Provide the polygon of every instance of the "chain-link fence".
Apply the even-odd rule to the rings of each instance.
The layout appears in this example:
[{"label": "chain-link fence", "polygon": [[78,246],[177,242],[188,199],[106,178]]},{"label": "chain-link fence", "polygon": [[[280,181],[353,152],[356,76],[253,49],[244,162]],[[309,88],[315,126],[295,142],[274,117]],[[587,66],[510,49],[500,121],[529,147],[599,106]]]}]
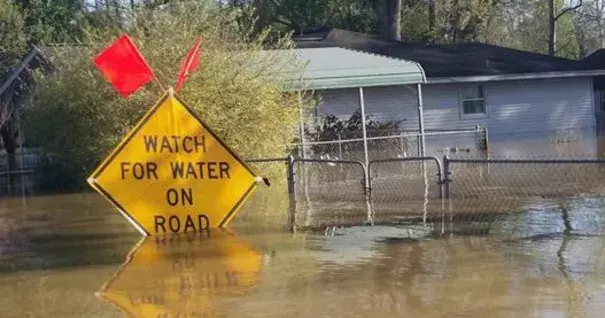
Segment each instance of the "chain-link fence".
[{"label": "chain-link fence", "polygon": [[[483,127],[475,126],[464,129],[451,130],[427,129],[424,133],[424,152],[422,148],[422,138],[418,130],[399,130],[387,125],[383,125],[376,129],[366,128],[365,137],[362,129],[350,129],[346,127],[326,126],[318,133],[307,133],[303,142],[295,146],[295,152],[299,158],[321,161],[313,164],[296,165],[296,200],[297,220],[305,220],[304,225],[356,223],[363,222],[386,222],[397,219],[414,217],[420,212],[425,218],[428,213],[441,205],[441,187],[438,172],[439,161],[406,161],[407,158],[416,158],[424,154],[428,156],[442,156],[446,153],[455,156],[481,157],[487,148],[487,130]],[[342,160],[361,162],[369,168],[367,178],[372,181],[371,190],[372,199],[369,203],[364,201],[364,178],[357,166],[347,164],[335,163]]]},{"label": "chain-link fence", "polygon": [[[372,160],[366,170],[363,162],[319,159],[280,159],[279,166],[285,181],[293,180],[292,184],[281,187],[282,195],[287,188],[292,193],[281,197],[288,198],[280,206],[280,211],[288,211],[288,222],[299,229],[328,227],[367,223],[427,224],[434,222],[443,234],[448,223],[450,233],[486,233],[493,230],[493,225],[508,217],[513,213],[548,210],[556,214],[560,212],[557,206],[564,200],[586,197],[605,197],[605,159],[563,159],[542,160],[526,159],[522,160],[433,157],[408,157]],[[541,214],[546,218],[559,219],[559,215]],[[276,164],[263,162],[255,165]]]},{"label": "chain-link fence", "polygon": [[296,224],[300,228],[327,226],[334,224],[358,223],[367,220],[368,208],[366,177],[366,167],[362,162],[354,161],[311,159],[298,159],[293,162],[293,171],[295,178]]},{"label": "chain-link fence", "polygon": [[581,195],[605,195],[605,161],[593,160],[556,160],[508,160],[504,159],[482,160],[467,160],[454,159],[448,160],[451,173],[451,197],[455,199],[472,199],[534,197],[555,197]]},{"label": "chain-link fence", "polygon": [[466,213],[475,214],[520,212],[530,210],[542,206],[552,204],[558,200],[579,197],[605,197],[605,161],[597,159],[520,159],[516,160],[504,159],[489,159],[468,160],[452,159],[444,163],[446,170],[452,172],[449,176],[445,192],[450,194],[451,202],[451,210],[458,213]]},{"label": "chain-link fence", "polygon": [[[488,138],[488,150],[476,158],[509,159],[593,159],[605,156],[605,138],[597,131],[593,128],[586,128],[577,130],[569,129],[552,130],[533,132],[506,132],[490,131]],[[451,153],[450,157],[455,158],[462,157],[456,154]],[[475,158],[469,155],[463,157],[468,158]]]},{"label": "chain-link fence", "polygon": [[364,163],[353,161],[311,159],[297,159],[293,157],[282,158],[251,159],[246,162],[261,176],[268,179],[269,186],[259,186],[254,196],[245,203],[238,221],[244,223],[254,219],[255,223],[262,219],[266,223],[287,223],[289,227],[294,227],[298,229],[313,228],[346,222],[358,223],[362,219],[367,219],[368,205],[366,179],[366,168]]},{"label": "chain-link fence", "polygon": [[414,218],[420,215],[424,217],[434,211],[440,211],[441,200],[443,196],[441,183],[442,169],[440,160],[435,157],[409,157],[402,158],[375,160],[370,162],[369,173],[371,189],[372,213],[376,222],[385,222],[391,220],[397,220]]},{"label": "chain-link fence", "polygon": [[[40,164],[42,156],[42,153],[40,149],[17,148],[16,153],[12,156],[7,155],[6,152],[0,153],[0,195],[24,195],[32,192],[36,185],[35,170]],[[12,166],[12,170],[8,168]]]},{"label": "chain-link fence", "polygon": [[290,223],[288,209],[290,199],[287,192],[288,180],[288,172],[289,158],[265,158],[263,159],[254,159],[246,160],[246,163],[260,176],[266,179],[267,183],[263,182],[257,188],[254,194],[244,204],[241,211],[236,219],[236,222],[245,223],[263,224],[270,227],[286,224]]}]

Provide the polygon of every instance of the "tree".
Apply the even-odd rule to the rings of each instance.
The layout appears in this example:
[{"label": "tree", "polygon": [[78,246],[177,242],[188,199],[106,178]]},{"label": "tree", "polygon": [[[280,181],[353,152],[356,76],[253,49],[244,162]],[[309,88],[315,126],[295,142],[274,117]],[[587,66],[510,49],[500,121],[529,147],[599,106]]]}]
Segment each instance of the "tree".
[{"label": "tree", "polygon": [[[0,0],[0,78],[3,84],[11,76],[13,71],[19,64],[27,48],[27,37],[24,31],[24,20],[18,7],[9,0]],[[13,119],[17,117],[15,109],[21,100],[28,86],[28,81],[27,76],[20,76],[17,80],[13,81],[10,86],[4,88],[0,97],[0,137],[2,142],[2,146],[6,152],[7,165],[9,169],[16,169],[16,161],[15,151],[17,147],[17,140],[18,128]]]},{"label": "tree", "polygon": [[[13,4],[11,0],[0,0],[0,51],[5,52],[11,52],[18,55],[24,52],[27,44],[27,38],[24,32],[23,33],[24,22],[23,18],[17,6]],[[15,60],[6,56],[0,60],[0,66],[3,70],[15,63]]]},{"label": "tree", "polygon": [[[298,122],[299,109],[308,105],[301,105],[299,94],[282,92],[278,70],[287,67],[290,72],[295,64],[293,56],[284,58],[270,53],[260,54],[267,32],[252,37],[252,25],[243,25],[237,21],[244,13],[239,10],[223,10],[211,1],[185,1],[170,3],[166,7],[137,12],[131,28],[123,29],[88,30],[85,45],[68,49],[57,48],[52,59],[60,70],[51,77],[43,79],[25,115],[25,123],[29,140],[43,148],[52,159],[45,168],[47,178],[55,178],[52,183],[66,189],[82,186],[87,175],[157,100],[159,88],[150,84],[126,100],[121,98],[93,66],[91,58],[124,30],[130,34],[160,80],[167,84],[173,82],[184,55],[200,34],[204,37],[200,69],[192,75],[179,93],[210,127],[229,145],[245,158],[283,156],[294,137],[295,130],[291,128]],[[275,44],[278,49],[292,47],[286,39]]]},{"label": "tree", "polygon": [[[433,8],[433,12],[424,0],[404,0],[402,3],[401,20],[400,18],[401,30],[401,37],[407,41],[419,42],[420,43],[432,42],[435,36],[434,29],[434,7]],[[431,11],[433,14],[431,17]]]},{"label": "tree", "polygon": [[604,31],[605,25],[604,21],[605,17],[605,0],[593,0],[591,1],[584,1],[582,7],[575,11],[574,18],[575,29],[579,44],[580,58],[590,54],[598,49],[605,47],[605,36]]},{"label": "tree", "polygon": [[[500,0],[495,6],[495,12],[489,24],[485,38],[486,42],[501,45],[507,47],[543,54],[549,54],[549,13],[548,0]],[[560,57],[575,58],[579,57],[579,45],[573,11],[558,17],[556,46],[555,55]]]},{"label": "tree", "polygon": [[445,0],[437,3],[437,24],[434,31],[436,40],[440,42],[453,43],[458,43],[481,40],[485,31],[487,23],[494,13],[492,0]]},{"label": "tree", "polygon": [[269,26],[275,31],[300,33],[308,30],[329,27],[341,28],[353,31],[372,32],[376,30],[376,17],[371,4],[371,0],[257,0],[231,0],[224,3],[228,7],[245,8],[250,6],[254,9],[257,31]]},{"label": "tree", "polygon": [[574,11],[582,6],[582,0],[575,4],[576,5],[562,7],[561,2],[563,1],[551,0],[547,0],[548,4],[548,55],[556,55],[557,46],[557,21],[566,15],[564,14]]},{"label": "tree", "polygon": [[401,20],[402,0],[374,0],[374,5],[379,21],[379,35],[384,38],[391,40],[400,41],[401,39]]},{"label": "tree", "polygon": [[42,0],[18,0],[17,3],[22,12],[24,19],[24,30],[27,35],[30,42],[38,43],[71,42],[75,39],[81,38],[83,9],[84,2],[80,0],[64,0],[60,1]]}]

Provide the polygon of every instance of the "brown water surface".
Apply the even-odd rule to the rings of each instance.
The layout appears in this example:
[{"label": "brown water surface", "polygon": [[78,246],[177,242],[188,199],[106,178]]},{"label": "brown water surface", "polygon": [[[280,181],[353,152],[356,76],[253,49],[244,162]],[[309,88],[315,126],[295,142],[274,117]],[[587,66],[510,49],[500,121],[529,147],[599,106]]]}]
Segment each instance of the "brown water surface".
[{"label": "brown water surface", "polygon": [[[142,238],[120,214],[96,194],[79,194],[0,199],[0,308],[4,317],[402,317],[599,317],[605,309],[605,237],[601,236],[605,223],[605,203],[600,199],[578,198],[565,203],[570,217],[564,220],[556,207],[538,207],[526,213],[508,214],[485,222],[490,231],[473,231],[478,220],[448,224],[420,222],[404,224],[361,225],[292,233],[284,232],[281,227],[255,222],[249,211],[237,219],[230,229],[163,238]],[[464,235],[455,230],[464,225],[472,229]]]}]

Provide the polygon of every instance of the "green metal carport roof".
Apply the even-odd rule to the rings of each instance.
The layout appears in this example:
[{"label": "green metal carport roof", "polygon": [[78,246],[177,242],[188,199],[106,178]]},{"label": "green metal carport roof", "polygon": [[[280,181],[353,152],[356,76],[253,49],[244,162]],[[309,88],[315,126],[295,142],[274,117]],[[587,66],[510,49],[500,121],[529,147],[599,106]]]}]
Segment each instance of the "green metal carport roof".
[{"label": "green metal carport roof", "polygon": [[423,69],[418,63],[369,53],[336,47],[327,48],[309,48],[285,50],[283,51],[295,56],[297,61],[305,64],[303,73],[301,78],[287,81],[285,86],[288,90],[309,89],[315,90],[345,88],[400,85],[426,83],[426,78]]}]

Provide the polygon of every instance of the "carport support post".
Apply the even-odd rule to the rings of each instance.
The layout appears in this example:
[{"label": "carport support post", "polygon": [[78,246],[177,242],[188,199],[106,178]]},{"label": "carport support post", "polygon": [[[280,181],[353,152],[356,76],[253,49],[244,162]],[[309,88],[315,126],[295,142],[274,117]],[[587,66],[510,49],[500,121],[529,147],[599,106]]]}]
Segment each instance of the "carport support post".
[{"label": "carport support post", "polygon": [[424,127],[423,108],[422,87],[421,83],[417,84],[417,89],[418,111],[419,128],[420,138],[420,151],[419,156],[424,158],[426,150],[425,144]]},{"label": "carport support post", "polygon": [[367,170],[369,166],[369,158],[367,141],[366,124],[365,108],[364,97],[363,87],[359,87],[359,97],[361,113],[362,121],[362,128],[364,148],[364,163],[366,168],[366,172],[364,178],[364,187],[367,189],[369,186],[369,174]]}]

